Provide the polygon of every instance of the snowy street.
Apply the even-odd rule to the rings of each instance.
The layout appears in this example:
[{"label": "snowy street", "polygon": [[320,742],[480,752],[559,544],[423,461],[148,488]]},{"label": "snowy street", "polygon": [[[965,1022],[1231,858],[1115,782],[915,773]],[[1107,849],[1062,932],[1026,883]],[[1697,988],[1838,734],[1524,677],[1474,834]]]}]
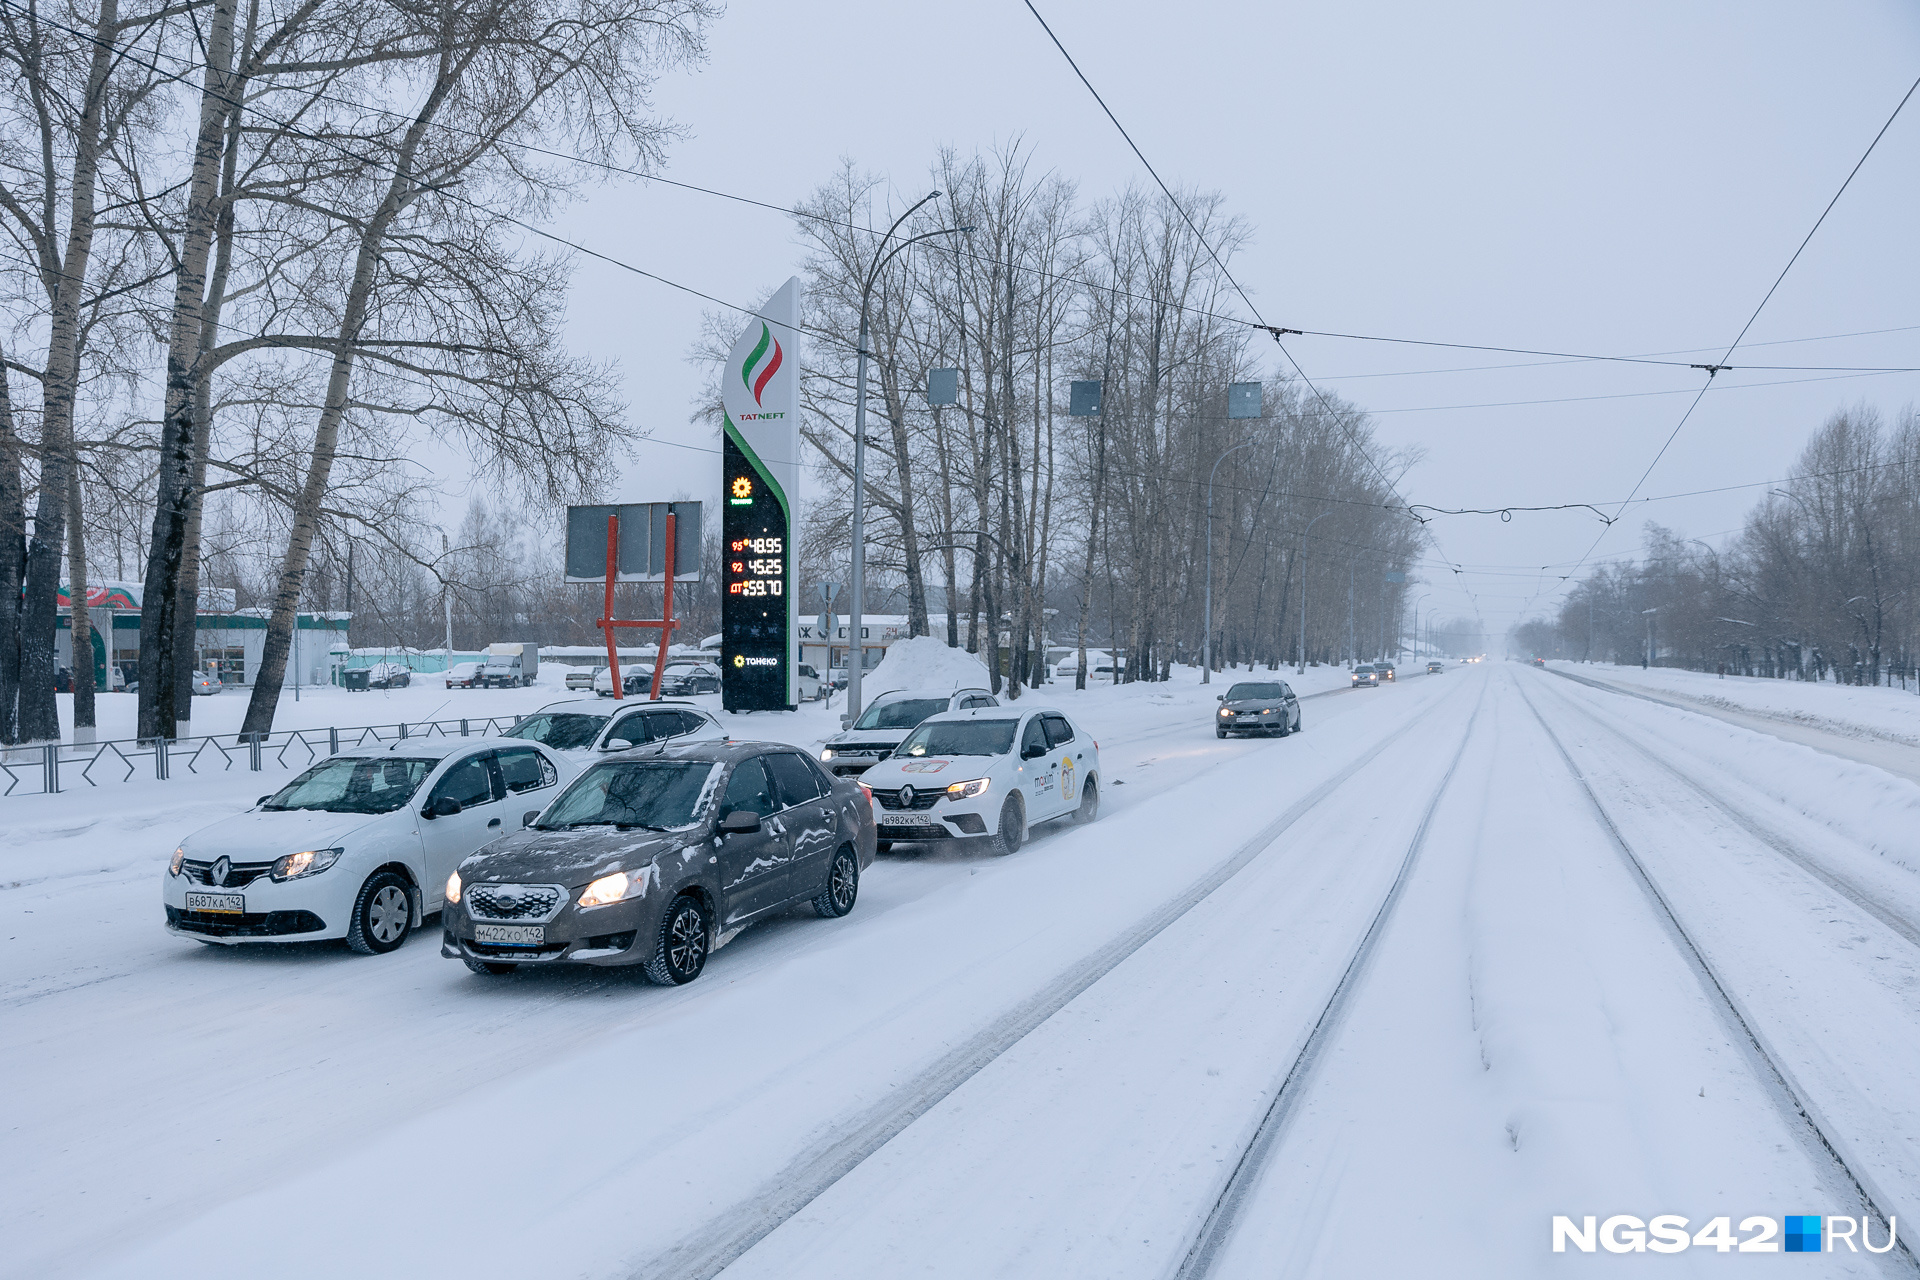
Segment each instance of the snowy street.
[{"label": "snowy street", "polygon": [[[1109,785],[1098,823],[1045,827],[1008,859],[966,845],[898,847],[873,865],[846,920],[786,917],[747,930],[689,987],[657,988],[630,971],[549,970],[485,980],[440,957],[432,924],[397,954],[365,958],[330,944],[221,950],[166,935],[159,920],[162,867],[177,835],[251,799],[223,781],[180,787],[99,850],[100,834],[39,796],[8,809],[7,924],[0,1057],[12,1097],[0,1194],[10,1207],[6,1276],[328,1275],[378,1262],[382,1276],[1372,1275],[1537,1273],[1581,1263],[1547,1252],[1552,1215],[1731,1217],[1812,1212],[1909,1218],[1920,1195],[1920,785],[1843,756],[1515,664],[1485,664],[1356,691],[1304,676],[1303,734],[1282,740],[1216,740],[1211,689],[1194,683],[1046,692],[1098,736]],[[828,716],[740,717],[730,730],[815,742]],[[1904,1237],[1892,1254],[1830,1254],[1831,1274],[1913,1273]],[[1725,1264],[1698,1244],[1676,1259],[1602,1258],[1704,1273]]]}]

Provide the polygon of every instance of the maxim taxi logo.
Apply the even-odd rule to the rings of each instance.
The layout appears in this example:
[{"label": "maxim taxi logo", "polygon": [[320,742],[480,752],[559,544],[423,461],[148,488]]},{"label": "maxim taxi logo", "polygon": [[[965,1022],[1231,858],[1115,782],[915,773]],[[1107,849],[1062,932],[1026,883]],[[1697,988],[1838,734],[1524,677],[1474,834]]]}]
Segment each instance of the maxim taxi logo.
[{"label": "maxim taxi logo", "polygon": [[753,395],[756,405],[760,405],[764,389],[782,365],[784,357],[782,347],[763,321],[760,339],[741,367],[742,382]]},{"label": "maxim taxi logo", "polygon": [[1552,1252],[1566,1252],[1570,1243],[1576,1251],[1592,1253],[1598,1248],[1614,1253],[1678,1253],[1691,1249],[1710,1248],[1722,1253],[1781,1253],[1804,1253],[1848,1251],[1881,1254],[1892,1252],[1897,1240],[1897,1218],[1885,1219],[1885,1243],[1873,1244],[1873,1232],[1880,1229],[1879,1219],[1870,1216],[1820,1215],[1749,1216],[1743,1219],[1736,1234],[1730,1216],[1711,1217],[1698,1232],[1690,1232],[1688,1219],[1679,1215],[1657,1215],[1647,1221],[1625,1213],[1599,1221],[1595,1215],[1585,1215],[1577,1227],[1571,1217],[1556,1215],[1552,1218]]}]

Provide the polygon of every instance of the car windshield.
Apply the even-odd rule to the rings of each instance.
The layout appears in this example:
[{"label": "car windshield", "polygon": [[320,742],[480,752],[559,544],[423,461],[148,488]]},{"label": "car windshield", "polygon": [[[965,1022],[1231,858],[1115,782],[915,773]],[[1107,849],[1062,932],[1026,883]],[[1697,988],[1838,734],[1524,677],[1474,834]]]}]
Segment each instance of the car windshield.
[{"label": "car windshield", "polygon": [[583,748],[591,745],[607,721],[609,716],[571,712],[567,713],[539,713],[528,718],[505,735],[534,741],[558,750]]},{"label": "car windshield", "polygon": [[947,710],[948,698],[934,699],[899,699],[870,706],[852,727],[864,730],[887,729],[911,729],[930,716]]},{"label": "car windshield", "polygon": [[1283,686],[1276,683],[1258,683],[1246,682],[1231,686],[1226,701],[1277,700],[1284,698]]},{"label": "car windshield", "polygon": [[717,775],[719,765],[706,761],[605,762],[588,770],[552,803],[536,825],[544,831],[603,825],[661,830],[692,825],[704,808],[711,779]]},{"label": "car windshield", "polygon": [[1354,668],[1354,674],[1361,675],[1372,674],[1374,671],[1374,667],[1362,665]]},{"label": "car windshield", "polygon": [[314,810],[330,812],[375,814],[393,811],[406,803],[436,762],[431,759],[338,757],[316,764],[270,798],[261,807],[267,810]]},{"label": "car windshield", "polygon": [[956,720],[923,724],[912,733],[893,754],[897,757],[914,756],[988,756],[1005,754],[1012,748],[1017,720]]}]

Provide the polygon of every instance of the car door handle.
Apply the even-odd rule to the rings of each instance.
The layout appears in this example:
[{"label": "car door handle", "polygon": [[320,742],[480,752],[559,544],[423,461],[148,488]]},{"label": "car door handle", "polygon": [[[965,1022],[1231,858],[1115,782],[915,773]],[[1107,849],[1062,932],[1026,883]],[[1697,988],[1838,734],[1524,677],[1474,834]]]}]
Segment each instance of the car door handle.
[{"label": "car door handle", "polygon": [[501,818],[494,818],[486,825],[490,828],[499,827],[501,824]]}]

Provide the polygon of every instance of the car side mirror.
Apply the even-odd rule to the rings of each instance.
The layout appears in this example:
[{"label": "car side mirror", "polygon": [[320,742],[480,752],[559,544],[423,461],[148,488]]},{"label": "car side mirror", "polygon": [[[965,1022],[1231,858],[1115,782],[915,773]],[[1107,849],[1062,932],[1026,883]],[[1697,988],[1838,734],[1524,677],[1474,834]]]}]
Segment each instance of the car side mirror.
[{"label": "car side mirror", "polygon": [[1034,759],[1044,757],[1048,752],[1047,748],[1043,746],[1028,746],[1022,750],[1022,759]]},{"label": "car side mirror", "polygon": [[720,823],[720,830],[725,834],[748,834],[760,832],[762,825],[761,817],[758,813],[744,809],[736,809],[727,813]]},{"label": "car side mirror", "polygon": [[538,817],[541,811],[537,809],[525,811],[522,816],[522,825],[523,829],[531,826]]},{"label": "car side mirror", "polygon": [[462,812],[462,805],[458,800],[448,796],[442,796],[430,802],[423,812],[423,817],[430,819],[454,816]]},{"label": "car side mirror", "polygon": [[602,747],[602,751],[618,751],[631,749],[634,745],[630,740],[622,738],[615,738],[607,741]]},{"label": "car side mirror", "polygon": [[1220,694],[1222,695],[1217,695],[1217,701],[1224,703],[1226,699],[1224,694]]},{"label": "car side mirror", "polygon": [[256,802],[257,805],[263,805],[269,801],[272,797],[271,793],[260,796]]}]

